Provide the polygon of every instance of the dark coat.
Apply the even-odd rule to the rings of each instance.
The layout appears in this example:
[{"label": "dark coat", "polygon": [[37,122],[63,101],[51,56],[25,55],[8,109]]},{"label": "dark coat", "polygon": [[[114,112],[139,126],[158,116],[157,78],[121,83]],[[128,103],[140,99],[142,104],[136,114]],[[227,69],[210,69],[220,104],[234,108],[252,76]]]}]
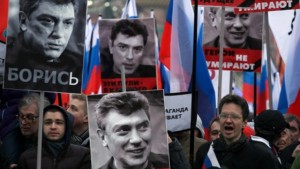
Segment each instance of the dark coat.
[{"label": "dark coat", "polygon": [[288,146],[284,149],[281,151],[279,155],[282,163],[283,169],[290,169],[295,159],[296,158],[292,157],[293,152],[295,149],[300,143],[300,141],[297,141]]},{"label": "dark coat", "polygon": [[[41,168],[44,169],[90,169],[91,167],[90,154],[89,149],[86,148],[81,146],[71,144],[62,155],[56,158],[52,156],[53,155],[44,148],[42,150],[42,159]],[[36,169],[37,151],[37,147],[29,149],[22,154],[18,164],[18,169]]]},{"label": "dark coat", "polygon": [[178,140],[175,138],[169,145],[169,149],[170,161],[171,169],[190,169],[191,167],[189,163],[184,154],[183,148],[182,147]]},{"label": "dark coat", "polygon": [[[146,168],[144,169],[168,169],[169,167],[168,157],[167,155],[159,154],[150,153],[148,160],[148,164]],[[114,169],[113,164],[114,161],[113,156],[109,161],[99,168],[100,169]]]},{"label": "dark coat", "polygon": [[[231,144],[232,145],[227,145],[222,135],[220,138],[213,141],[214,143],[213,148],[219,163],[222,169],[274,169],[273,164],[267,156],[268,152],[265,152],[264,150],[254,146],[253,144],[249,143],[245,135],[243,134],[240,139],[236,142]],[[196,155],[195,168],[197,169],[201,169],[205,158],[209,149],[211,142],[204,143],[198,150]]]},{"label": "dark coat", "polygon": [[[262,40],[250,37],[249,35],[246,40],[246,44],[244,48],[242,49],[252,49],[261,50],[262,48]],[[203,46],[206,47],[220,47],[219,41],[220,37],[218,35],[215,39],[209,42],[204,44]]]},{"label": "dark coat", "polygon": [[252,136],[250,140],[250,142],[255,148],[263,151],[264,153],[265,160],[271,161],[273,162],[269,164],[267,169],[282,169],[281,163],[280,163],[278,155],[276,149],[275,151],[275,146],[273,149],[272,146],[268,141],[264,140],[259,137],[255,136],[256,139],[252,139],[255,138]]},{"label": "dark coat", "polygon": [[[42,155],[42,159],[41,168],[44,169],[90,169],[91,167],[90,150],[82,146],[70,144],[71,138],[71,130],[73,123],[73,119],[72,115],[66,112],[63,108],[59,107],[65,120],[65,133],[62,140],[58,141],[53,141],[45,139],[47,138],[43,134]],[[24,152],[21,156],[18,163],[18,169],[36,169],[37,153],[37,148],[35,147]],[[44,108],[44,116],[48,108],[56,105],[50,105]]]}]

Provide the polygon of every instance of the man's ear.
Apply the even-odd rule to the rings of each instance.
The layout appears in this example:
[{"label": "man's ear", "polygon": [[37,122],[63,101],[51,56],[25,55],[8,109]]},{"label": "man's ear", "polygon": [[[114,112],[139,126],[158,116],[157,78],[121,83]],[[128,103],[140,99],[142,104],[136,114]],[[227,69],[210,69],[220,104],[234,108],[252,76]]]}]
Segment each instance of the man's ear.
[{"label": "man's ear", "polygon": [[26,23],[27,19],[28,19],[26,14],[22,11],[19,12],[19,16],[20,30],[22,31],[26,31],[27,29]]},{"label": "man's ear", "polygon": [[109,40],[109,44],[108,42],[109,46],[109,50],[111,55],[113,52],[112,53],[113,47],[113,41],[111,40]]},{"label": "man's ear", "polygon": [[104,134],[105,131],[101,129],[97,129],[97,133],[102,142],[102,144],[105,148],[106,147],[108,146],[105,138],[105,132]]},{"label": "man's ear", "polygon": [[83,118],[83,121],[87,123],[88,123],[88,114],[86,113]]}]

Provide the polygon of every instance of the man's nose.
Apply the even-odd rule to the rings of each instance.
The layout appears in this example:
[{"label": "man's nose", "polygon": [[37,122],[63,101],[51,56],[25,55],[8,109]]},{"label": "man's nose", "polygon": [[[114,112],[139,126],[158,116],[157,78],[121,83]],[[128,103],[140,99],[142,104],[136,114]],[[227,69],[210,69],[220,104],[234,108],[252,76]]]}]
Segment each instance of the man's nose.
[{"label": "man's nose", "polygon": [[233,22],[234,27],[242,27],[243,25],[243,24],[240,17],[239,16],[235,18],[234,23]]},{"label": "man's nose", "polygon": [[133,130],[130,138],[130,143],[134,144],[138,144],[142,142],[142,139],[138,131],[137,130]]},{"label": "man's nose", "polygon": [[129,49],[125,57],[126,57],[127,60],[133,60],[134,56],[133,55],[133,49]]},{"label": "man's nose", "polygon": [[64,27],[63,23],[59,22],[54,25],[52,35],[56,38],[58,38],[63,37],[64,33],[64,29],[63,25]]},{"label": "man's nose", "polygon": [[55,122],[52,122],[51,127],[50,125],[51,129],[56,129],[56,127],[57,127]]}]

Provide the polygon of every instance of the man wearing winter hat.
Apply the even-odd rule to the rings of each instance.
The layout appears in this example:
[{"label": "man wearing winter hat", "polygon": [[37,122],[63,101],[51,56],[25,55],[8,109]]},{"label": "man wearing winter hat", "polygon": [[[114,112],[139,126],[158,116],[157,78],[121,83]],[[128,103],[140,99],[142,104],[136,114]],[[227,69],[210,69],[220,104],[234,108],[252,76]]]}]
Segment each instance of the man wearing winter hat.
[{"label": "man wearing winter hat", "polygon": [[276,165],[275,168],[281,168],[281,162],[279,157],[278,156],[277,150],[278,148],[274,145],[276,145],[283,132],[285,132],[285,128],[289,128],[289,124],[285,121],[283,116],[279,111],[275,110],[265,110],[262,112],[255,118],[254,125],[256,136],[251,136],[250,143],[251,143],[256,147],[263,149],[267,152],[269,156],[271,156],[273,160],[275,165]]}]

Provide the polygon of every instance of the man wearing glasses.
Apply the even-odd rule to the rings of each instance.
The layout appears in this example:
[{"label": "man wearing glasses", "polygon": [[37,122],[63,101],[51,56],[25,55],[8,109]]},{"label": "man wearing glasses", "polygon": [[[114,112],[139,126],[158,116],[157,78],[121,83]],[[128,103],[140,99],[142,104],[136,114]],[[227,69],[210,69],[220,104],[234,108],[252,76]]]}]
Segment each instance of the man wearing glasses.
[{"label": "man wearing glasses", "polygon": [[[70,119],[71,115],[67,115],[69,114],[61,107],[56,105],[50,105],[44,108],[43,129],[42,161],[41,168],[44,169],[56,168],[60,168],[85,169],[91,169],[90,153],[89,149],[78,145],[70,144],[71,134],[72,120]],[[31,169],[36,168],[37,152],[37,147],[26,150],[21,156],[18,165],[18,169]]]},{"label": "man wearing glasses", "polygon": [[[30,93],[26,95],[20,100],[18,107],[19,110],[19,114],[17,116],[20,126],[20,128],[22,135],[29,139],[36,140],[38,133],[38,124],[39,106],[40,98],[39,94],[35,93]],[[45,100],[44,101],[44,106],[46,106],[50,105],[50,103],[47,99]]]},{"label": "man wearing glasses", "polygon": [[[201,169],[202,167],[211,168],[215,168],[232,169],[236,168],[251,169],[274,169],[273,158],[266,152],[262,149],[253,146],[247,139],[243,132],[244,127],[246,126],[249,114],[249,109],[246,100],[236,95],[227,95],[222,98],[219,104],[218,109],[219,116],[220,122],[220,138],[213,141],[208,142],[201,145],[197,152],[195,165],[197,169]],[[212,159],[216,159],[213,161]]]},{"label": "man wearing glasses", "polygon": [[[38,127],[38,119],[40,100],[40,95],[36,93],[30,93],[24,94],[27,92],[21,92],[13,94],[9,92],[3,92],[2,97],[8,98],[12,99],[8,102],[3,101],[7,105],[7,109],[2,109],[6,116],[17,116],[9,122],[9,118],[4,118],[8,124],[5,126],[11,126],[13,127],[3,139],[3,144],[0,148],[1,150],[1,154],[5,160],[10,169],[12,169],[16,167],[19,158],[22,152],[31,147],[36,146],[37,141]],[[45,97],[44,106],[50,105],[51,95],[46,95],[50,97]],[[18,99],[17,97],[12,98],[12,96],[19,96],[22,98]]]}]

